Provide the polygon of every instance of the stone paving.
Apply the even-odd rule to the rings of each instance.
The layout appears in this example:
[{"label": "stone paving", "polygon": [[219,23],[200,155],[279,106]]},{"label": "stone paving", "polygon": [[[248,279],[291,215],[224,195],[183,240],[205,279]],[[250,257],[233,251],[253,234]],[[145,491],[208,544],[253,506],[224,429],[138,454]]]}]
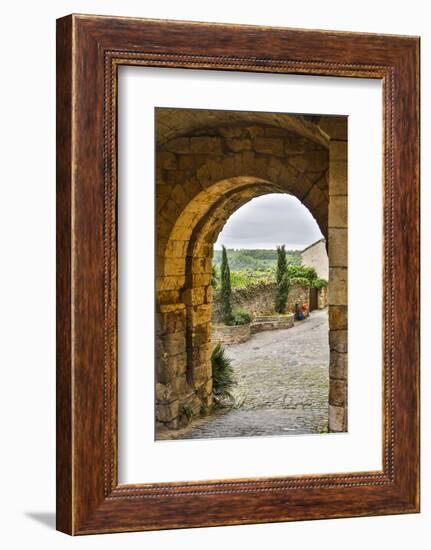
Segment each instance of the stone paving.
[{"label": "stone paving", "polygon": [[313,311],[309,318],[286,330],[267,331],[255,335],[247,342],[226,347],[228,355],[232,358],[238,384],[234,392],[237,404],[235,408],[211,418],[196,426],[192,425],[176,437],[186,439],[215,438],[243,436],[320,433],[327,431],[328,421],[329,355],[327,310]]}]

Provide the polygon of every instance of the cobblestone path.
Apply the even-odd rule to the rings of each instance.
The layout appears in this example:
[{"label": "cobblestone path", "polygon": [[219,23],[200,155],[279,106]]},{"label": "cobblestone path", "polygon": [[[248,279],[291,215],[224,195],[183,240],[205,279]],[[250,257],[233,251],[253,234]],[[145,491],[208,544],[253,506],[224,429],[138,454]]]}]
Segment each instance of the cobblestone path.
[{"label": "cobblestone path", "polygon": [[266,435],[320,433],[327,430],[328,419],[329,355],[327,310],[312,312],[309,318],[286,330],[269,331],[256,334],[246,343],[226,347],[227,353],[232,359],[238,383],[234,393],[239,407],[221,414],[195,427],[185,430],[179,437],[187,439]]}]

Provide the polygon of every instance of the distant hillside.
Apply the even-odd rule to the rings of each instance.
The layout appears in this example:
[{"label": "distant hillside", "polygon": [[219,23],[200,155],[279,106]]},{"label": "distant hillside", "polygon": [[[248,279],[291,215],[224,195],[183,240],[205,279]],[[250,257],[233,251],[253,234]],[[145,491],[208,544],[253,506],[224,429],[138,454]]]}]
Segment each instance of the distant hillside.
[{"label": "distant hillside", "polygon": [[[230,269],[232,271],[250,270],[257,271],[265,271],[269,268],[275,269],[277,261],[277,253],[276,249],[227,249],[228,260]],[[301,265],[301,253],[297,250],[286,250],[288,263],[295,265]],[[221,251],[215,249],[213,257],[213,263],[215,266],[219,266],[221,262]]]}]

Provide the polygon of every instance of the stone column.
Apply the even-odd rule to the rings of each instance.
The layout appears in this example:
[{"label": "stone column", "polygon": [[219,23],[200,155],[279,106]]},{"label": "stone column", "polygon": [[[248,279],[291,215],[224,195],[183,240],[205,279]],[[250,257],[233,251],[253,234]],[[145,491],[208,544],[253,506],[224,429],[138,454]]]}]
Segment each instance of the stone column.
[{"label": "stone column", "polygon": [[177,428],[182,397],[187,393],[188,387],[186,375],[187,364],[186,343],[186,309],[184,304],[178,303],[158,304],[156,316],[157,322],[156,335],[156,419],[158,426],[166,426],[170,428]]},{"label": "stone column", "polygon": [[328,229],[329,281],[329,322],[330,364],[329,419],[329,429],[333,432],[347,431],[347,314],[348,300],[347,283],[348,277],[347,236],[348,208],[347,185],[347,135],[345,123],[340,121],[340,125],[332,134],[337,139],[331,139],[330,143],[329,168],[329,204]]}]

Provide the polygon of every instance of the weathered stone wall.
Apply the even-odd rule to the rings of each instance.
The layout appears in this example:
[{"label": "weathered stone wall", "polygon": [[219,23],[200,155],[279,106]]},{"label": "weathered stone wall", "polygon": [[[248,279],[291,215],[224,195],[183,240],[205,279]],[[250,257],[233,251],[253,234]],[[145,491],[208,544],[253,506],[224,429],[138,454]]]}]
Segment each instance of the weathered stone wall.
[{"label": "weathered stone wall", "polygon": [[288,295],[287,306],[287,310],[293,312],[295,311],[295,304],[302,306],[304,303],[307,307],[307,311],[309,311],[309,287],[305,287],[301,285],[292,282],[289,286]]},{"label": "weathered stone wall", "polygon": [[[275,283],[265,283],[261,283],[238,289],[233,289],[231,302],[234,310],[237,308],[243,309],[251,314],[253,319],[258,316],[275,314],[274,306],[276,286]],[[291,284],[289,288],[287,306],[287,311],[294,311],[294,307],[296,303],[301,305],[305,303],[309,309],[309,288],[296,284]],[[213,323],[222,323],[222,305],[220,299],[220,291],[213,291],[212,318]]]},{"label": "weathered stone wall", "polygon": [[212,329],[212,342],[214,346],[220,341],[226,345],[237,344],[245,342],[250,339],[251,331],[250,327],[250,323],[244,325],[230,326],[213,324]]},{"label": "weathered stone wall", "polygon": [[302,264],[308,266],[313,267],[316,271],[318,277],[328,280],[329,276],[329,269],[328,256],[326,248],[326,244],[325,239],[321,239],[308,247],[301,252],[301,256]]}]

